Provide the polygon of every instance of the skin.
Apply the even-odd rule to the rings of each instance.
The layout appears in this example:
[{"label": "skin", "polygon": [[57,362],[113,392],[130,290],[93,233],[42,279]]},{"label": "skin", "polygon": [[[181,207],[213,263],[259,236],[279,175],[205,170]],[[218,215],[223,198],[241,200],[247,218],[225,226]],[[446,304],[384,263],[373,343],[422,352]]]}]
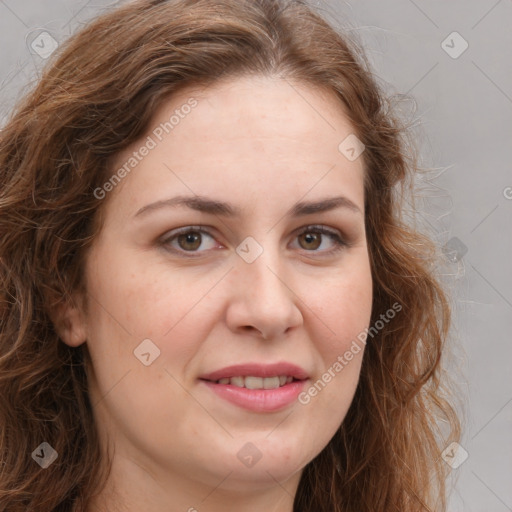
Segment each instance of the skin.
[{"label": "skin", "polygon": [[[359,379],[363,349],[306,405],[296,402],[273,413],[247,411],[219,398],[198,379],[200,375],[234,364],[250,362],[262,363],[288,361],[307,370],[310,384],[316,382],[350,346],[359,333],[370,324],[372,284],[364,224],[363,160],[349,161],[338,149],[339,143],[354,131],[334,93],[284,79],[252,76],[227,79],[205,89],[186,89],[169,99],[155,114],[147,134],[119,155],[111,170],[115,172],[146,140],[153,130],[193,96],[198,103],[105,198],[105,223],[86,260],[87,309],[67,307],[61,338],[72,347],[86,342],[94,365],[88,372],[92,404],[103,447],[115,448],[112,473],[104,490],[94,497],[88,511],[160,512],[179,511],[291,511],[303,468],[324,448],[345,418]],[[180,207],[163,207],[135,217],[138,210],[151,203],[181,195],[194,194],[232,203],[243,211],[241,218],[229,218]],[[359,213],[344,207],[296,218],[285,214],[297,201],[314,201],[336,196],[345,196],[359,208]],[[318,234],[313,241],[298,232],[312,223],[338,231],[349,244],[338,249],[331,236]],[[200,232],[200,243],[162,239],[178,228],[201,225],[211,234]],[[263,248],[263,253],[250,264],[237,254],[236,247],[249,235]],[[133,353],[143,339],[151,339],[161,354],[147,367]],[[249,442],[256,446],[262,458],[250,468],[242,464],[236,454]]]}]

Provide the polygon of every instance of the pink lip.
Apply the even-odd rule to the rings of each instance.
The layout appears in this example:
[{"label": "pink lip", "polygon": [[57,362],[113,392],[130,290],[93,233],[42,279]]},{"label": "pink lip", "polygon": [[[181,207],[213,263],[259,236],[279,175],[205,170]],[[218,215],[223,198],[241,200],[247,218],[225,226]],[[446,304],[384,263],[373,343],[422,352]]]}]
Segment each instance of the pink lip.
[{"label": "pink lip", "polygon": [[[233,365],[200,377],[201,382],[218,396],[231,403],[247,410],[258,412],[272,412],[280,410],[294,402],[304,387],[308,376],[305,370],[295,365],[287,363],[278,363],[267,365],[251,364]],[[283,376],[281,375],[291,376],[297,379],[278,388],[266,390],[265,389],[253,390],[242,388],[229,384],[220,384],[215,381],[236,376],[251,376],[262,377]]]},{"label": "pink lip", "polygon": [[201,376],[200,379],[211,381],[217,381],[223,378],[228,378],[240,376],[270,377],[284,375],[293,377],[298,380],[303,380],[309,377],[307,372],[303,369],[293,364],[282,362],[284,363],[264,364],[260,364],[250,363],[230,366]]},{"label": "pink lip", "polygon": [[236,405],[245,409],[257,412],[273,412],[281,409],[293,403],[303,389],[306,381],[294,381],[276,389],[262,390],[253,390],[237,387],[230,384],[219,384],[209,381],[202,381],[205,385],[220,397]]}]

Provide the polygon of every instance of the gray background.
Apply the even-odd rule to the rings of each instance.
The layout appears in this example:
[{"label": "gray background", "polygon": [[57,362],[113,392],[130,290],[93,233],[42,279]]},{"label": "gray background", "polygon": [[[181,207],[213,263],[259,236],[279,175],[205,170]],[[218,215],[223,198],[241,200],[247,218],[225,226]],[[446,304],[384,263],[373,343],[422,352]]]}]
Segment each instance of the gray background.
[{"label": "gray background", "polygon": [[[512,45],[512,2],[508,0],[451,0],[362,0],[349,2],[320,0],[313,2],[336,24],[362,41],[377,77],[389,94],[406,94],[416,100],[403,103],[403,110],[414,122],[412,129],[420,150],[422,166],[431,170],[418,179],[419,193],[414,209],[419,212],[420,223],[436,241],[446,258],[439,270],[453,297],[454,325],[452,339],[454,357],[448,363],[448,370],[457,384],[460,406],[465,418],[461,445],[469,456],[453,473],[456,483],[449,508],[450,512],[512,512],[512,387],[511,383],[512,273],[508,264],[512,251],[512,116],[512,69],[509,62]],[[70,35],[85,21],[119,2],[95,0],[0,0],[0,126],[4,124],[9,111],[28,85],[36,80],[45,62],[34,48],[50,48],[48,35],[40,35],[44,30],[58,42]],[[469,47],[459,55],[466,43]]]}]

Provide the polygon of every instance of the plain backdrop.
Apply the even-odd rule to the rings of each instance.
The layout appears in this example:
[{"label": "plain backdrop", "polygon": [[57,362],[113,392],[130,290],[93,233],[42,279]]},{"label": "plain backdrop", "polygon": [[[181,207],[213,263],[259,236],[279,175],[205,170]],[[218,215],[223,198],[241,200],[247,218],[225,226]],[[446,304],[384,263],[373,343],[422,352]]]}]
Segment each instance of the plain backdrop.
[{"label": "plain backdrop", "polygon": [[[436,241],[445,260],[439,271],[443,281],[451,291],[454,319],[452,338],[453,354],[447,368],[458,385],[458,394],[465,417],[458,463],[468,456],[453,472],[457,482],[450,504],[450,512],[512,512],[512,341],[512,275],[510,263],[512,252],[512,72],[510,57],[512,46],[512,2],[508,0],[359,0],[350,1],[311,1],[338,27],[357,38],[363,45],[378,81],[388,93],[402,99],[402,111],[413,121],[411,129],[416,138],[423,166],[431,171],[418,179],[419,194],[415,207],[421,224]],[[39,75],[51,50],[89,19],[118,3],[106,0],[0,0],[0,127],[16,101]]]}]

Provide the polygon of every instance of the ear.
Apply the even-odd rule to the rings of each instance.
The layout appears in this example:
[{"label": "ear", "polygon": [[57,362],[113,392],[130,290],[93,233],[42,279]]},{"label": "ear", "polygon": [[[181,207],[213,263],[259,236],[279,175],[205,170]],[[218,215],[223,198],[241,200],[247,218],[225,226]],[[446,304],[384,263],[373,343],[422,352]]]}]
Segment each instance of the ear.
[{"label": "ear", "polygon": [[65,301],[59,303],[53,310],[50,315],[57,333],[63,342],[72,347],[77,347],[87,340],[85,316],[79,300],[78,302],[73,299],[66,298]]}]

